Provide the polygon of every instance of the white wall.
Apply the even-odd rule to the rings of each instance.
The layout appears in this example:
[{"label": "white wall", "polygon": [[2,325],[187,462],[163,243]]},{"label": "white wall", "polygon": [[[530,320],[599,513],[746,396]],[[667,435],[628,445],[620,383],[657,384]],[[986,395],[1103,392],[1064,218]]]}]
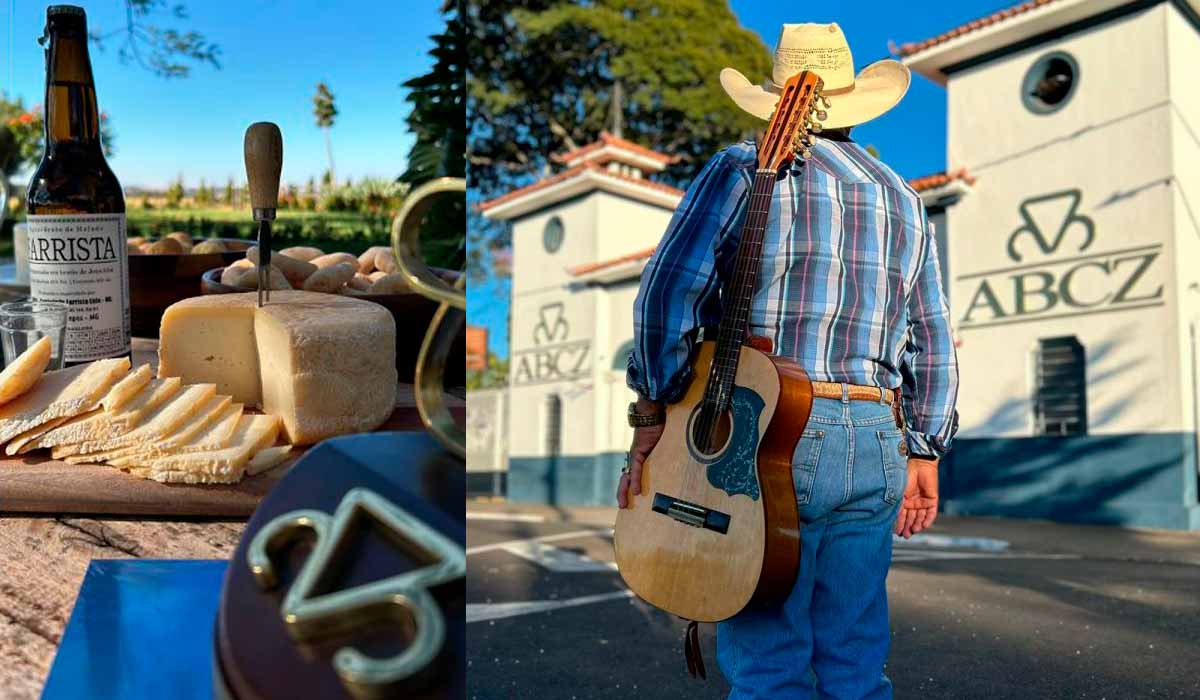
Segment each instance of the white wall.
[{"label": "white wall", "polygon": [[[1164,3],[1144,12],[950,76],[948,87],[948,165],[951,170],[965,166],[978,180],[972,192],[948,210],[952,279],[947,286],[960,346],[961,382],[959,404],[962,437],[1031,435],[1032,350],[1040,338],[1075,334],[1087,349],[1089,432],[1094,434],[1184,429],[1183,399],[1190,401],[1191,387],[1181,387],[1180,344],[1173,268],[1176,220],[1173,210],[1171,119],[1167,104],[1166,35],[1168,5]],[[1080,64],[1079,85],[1066,107],[1049,115],[1034,115],[1023,104],[1019,92],[1025,72],[1040,56],[1053,50],[1069,51]],[[1013,276],[1022,275],[1032,288],[1041,284],[1040,275],[1049,274],[1057,291],[1068,277],[1068,293],[1083,304],[1108,298],[1094,307],[1071,306],[1061,299],[1050,311],[1017,316]],[[1073,219],[1056,248],[1043,254],[1031,233],[1017,235],[1015,261],[1006,249],[1015,232],[1027,227],[1021,204],[1046,241],[1054,241],[1064,220]],[[1009,316],[997,320],[986,306],[966,315],[986,279]],[[1123,296],[1130,300],[1162,290],[1158,300],[1120,304],[1117,297],[1145,260],[1153,260]],[[1094,238],[1084,249],[1086,220],[1092,221]],[[1019,319],[1011,324],[972,327],[972,323]],[[1034,310],[1046,298],[1030,295],[1026,310]],[[1038,204],[1029,200],[1054,193],[1064,194]],[[1074,215],[1069,209],[1078,191]]]},{"label": "white wall", "polygon": [[[1187,389],[1196,390],[1196,375],[1200,373],[1200,348],[1195,347],[1200,340],[1194,336],[1194,326],[1200,322],[1200,92],[1197,88],[1196,70],[1200,63],[1200,36],[1172,5],[1164,16],[1167,31],[1168,79],[1171,90],[1170,138],[1174,176],[1172,198],[1176,237],[1177,261],[1175,283],[1178,291],[1177,322],[1182,330],[1178,335],[1179,352],[1182,358],[1182,382]],[[1197,429],[1196,396],[1185,392],[1183,403],[1183,423],[1193,429]]]},{"label": "white wall", "polygon": [[597,229],[596,251],[598,260],[607,260],[645,249],[658,243],[669,224],[673,211],[604,192],[594,194],[597,200]]}]

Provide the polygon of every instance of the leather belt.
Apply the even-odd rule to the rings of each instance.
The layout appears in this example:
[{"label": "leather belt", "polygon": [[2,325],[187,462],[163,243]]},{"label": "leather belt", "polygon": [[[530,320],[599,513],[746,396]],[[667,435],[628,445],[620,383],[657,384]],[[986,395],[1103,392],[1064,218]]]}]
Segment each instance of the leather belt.
[{"label": "leather belt", "polygon": [[892,389],[880,388],[881,387],[831,382],[812,381],[813,397],[841,399],[843,395],[843,386],[848,387],[847,391],[849,399],[856,400],[866,400],[878,402],[882,399],[886,404],[893,404],[895,399],[895,393]]}]

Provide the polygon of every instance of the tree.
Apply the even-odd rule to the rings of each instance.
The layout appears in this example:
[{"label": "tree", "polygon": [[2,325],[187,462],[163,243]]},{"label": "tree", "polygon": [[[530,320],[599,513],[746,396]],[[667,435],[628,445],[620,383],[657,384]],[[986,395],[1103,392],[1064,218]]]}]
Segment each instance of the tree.
[{"label": "tree", "polygon": [[[465,177],[466,128],[464,122],[466,71],[464,61],[467,51],[463,4],[460,0],[448,0],[442,4],[442,13],[448,15],[444,30],[433,36],[434,45],[429,54],[435,59],[429,72],[401,84],[409,91],[406,97],[412,108],[406,120],[415,141],[409,152],[406,169],[398,179],[415,187],[438,176]],[[422,229],[423,252],[433,265],[461,268],[465,242],[463,234],[466,224],[465,198],[441,197],[426,215]]]},{"label": "tree", "polygon": [[234,181],[232,177],[229,177],[225,186],[223,198],[226,206],[233,208],[236,204],[234,202],[236,189]]},{"label": "tree", "polygon": [[196,191],[195,200],[198,205],[208,205],[212,203],[214,196],[212,188],[207,185],[205,179],[201,178],[200,183]]},{"label": "tree", "polygon": [[189,76],[191,68],[185,61],[211,65],[219,70],[220,47],[207,40],[204,35],[193,30],[185,31],[161,25],[154,21],[160,10],[177,20],[188,20],[187,7],[181,3],[170,4],[168,0],[125,0],[126,18],[124,25],[104,34],[89,32],[89,38],[97,49],[103,51],[109,42],[119,38],[124,39],[118,49],[118,56],[122,63],[133,62],[163,78],[183,78]]},{"label": "tree", "polygon": [[740,26],[725,0],[491,0],[469,3],[467,21],[469,53],[467,111],[472,184],[489,197],[542,171],[548,155],[592,142],[611,119],[614,90],[621,93],[624,137],[680,158],[663,176],[677,185],[687,181],[718,148],[763,129],[763,122],[737,108],[718,84],[720,69],[732,65],[754,80],[761,80],[771,69],[771,56],[758,35]]},{"label": "tree", "polygon": [[178,208],[181,204],[185,194],[182,175],[179,175],[176,180],[171,183],[165,194],[165,201],[168,208]]},{"label": "tree", "polygon": [[[27,169],[35,167],[41,159],[44,148],[44,112],[40,104],[27,109],[22,99],[9,100],[0,95],[0,126],[11,134],[12,143],[7,154],[7,164],[0,163],[0,176],[10,176]],[[102,145],[106,157],[110,157],[115,153],[115,138],[107,112],[100,112],[100,133]],[[0,154],[0,161],[5,160],[5,155]]]},{"label": "tree", "polygon": [[330,131],[338,114],[334,101],[334,97],[324,82],[318,82],[313,100],[316,125],[324,131],[327,156],[329,163],[329,183],[336,183],[336,177],[331,144]]}]

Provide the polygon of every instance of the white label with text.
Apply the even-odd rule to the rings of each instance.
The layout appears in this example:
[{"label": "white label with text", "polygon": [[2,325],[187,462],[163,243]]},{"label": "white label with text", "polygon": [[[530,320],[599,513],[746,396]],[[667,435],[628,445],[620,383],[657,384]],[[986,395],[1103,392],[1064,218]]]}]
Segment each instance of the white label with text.
[{"label": "white label with text", "polygon": [[130,350],[130,317],[128,260],[126,246],[126,220],[124,214],[83,214],[79,215],[32,215],[28,217],[28,248],[30,275],[30,295],[34,300],[62,302],[69,306],[63,353],[64,363],[77,363],[127,354]]}]

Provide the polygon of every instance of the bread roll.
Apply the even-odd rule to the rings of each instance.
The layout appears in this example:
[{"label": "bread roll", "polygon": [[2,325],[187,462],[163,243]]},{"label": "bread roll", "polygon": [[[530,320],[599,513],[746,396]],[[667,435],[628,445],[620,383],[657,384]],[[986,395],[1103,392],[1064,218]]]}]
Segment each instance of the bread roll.
[{"label": "bread roll", "polygon": [[[317,270],[316,266],[306,261],[299,260],[280,254],[273,254],[270,260],[270,265],[280,270],[293,288],[301,288],[305,279]],[[256,264],[259,260],[259,248],[255,246],[247,250],[247,259]]]},{"label": "bread roll", "polygon": [[342,263],[349,263],[355,266],[356,273],[358,270],[358,258],[352,254],[341,252],[336,252],[323,255],[315,258],[309,261],[318,268],[323,268]]},{"label": "bread roll", "polygon": [[316,292],[333,293],[338,291],[356,275],[356,266],[346,263],[339,263],[332,266],[319,269],[306,279],[303,286],[304,290]]},{"label": "bread roll", "polygon": [[295,246],[280,250],[278,254],[297,260],[308,262],[315,258],[323,256],[324,252],[318,248],[307,246]]}]

